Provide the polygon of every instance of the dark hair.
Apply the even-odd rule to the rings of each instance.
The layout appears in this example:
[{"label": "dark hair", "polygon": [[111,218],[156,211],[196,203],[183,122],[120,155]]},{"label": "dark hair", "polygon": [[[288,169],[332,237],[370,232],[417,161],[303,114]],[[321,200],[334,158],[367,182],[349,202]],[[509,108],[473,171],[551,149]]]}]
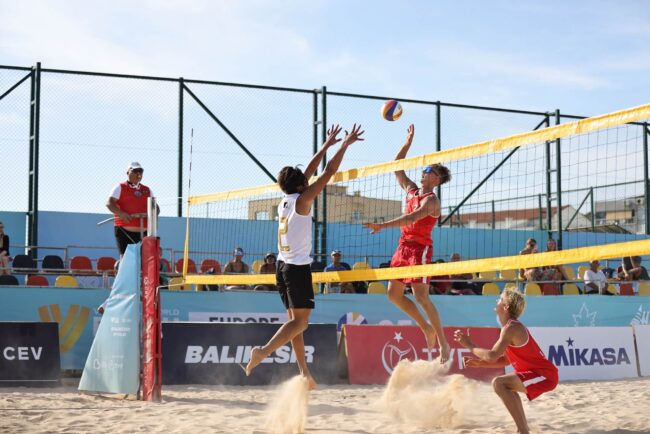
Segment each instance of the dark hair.
[{"label": "dark hair", "polygon": [[282,191],[286,194],[290,194],[297,193],[299,187],[304,185],[307,181],[307,180],[300,168],[296,167],[287,166],[282,168],[278,175],[278,183]]},{"label": "dark hair", "polygon": [[446,166],[439,164],[434,164],[430,166],[439,176],[440,178],[440,184],[438,185],[442,185],[450,181],[452,177],[451,176],[450,170]]}]

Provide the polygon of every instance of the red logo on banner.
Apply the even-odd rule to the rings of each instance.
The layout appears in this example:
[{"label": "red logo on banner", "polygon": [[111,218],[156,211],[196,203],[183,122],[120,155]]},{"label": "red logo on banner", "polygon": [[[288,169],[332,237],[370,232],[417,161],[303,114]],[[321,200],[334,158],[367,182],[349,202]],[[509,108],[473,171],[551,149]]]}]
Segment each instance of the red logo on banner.
[{"label": "red logo on banner", "polygon": [[[406,359],[413,361],[418,360],[432,360],[438,356],[438,348],[429,352],[426,346],[426,341],[422,332],[417,326],[345,325],[344,328],[349,380],[350,384],[385,384],[393,371],[401,360]],[[488,381],[495,377],[504,373],[504,369],[471,368],[465,369],[463,357],[469,354],[468,350],[459,346],[453,339],[453,333],[458,327],[445,328],[445,335],[452,349],[449,373],[453,374],[457,373],[473,379]],[[496,328],[473,327],[469,329],[472,339],[476,345],[486,348],[491,348],[498,339],[500,331]]]},{"label": "red logo on banner", "polygon": [[384,368],[390,375],[401,360],[406,359],[413,361],[418,359],[418,352],[413,344],[407,339],[403,338],[401,332],[395,332],[394,338],[386,342],[382,350],[381,359]]}]

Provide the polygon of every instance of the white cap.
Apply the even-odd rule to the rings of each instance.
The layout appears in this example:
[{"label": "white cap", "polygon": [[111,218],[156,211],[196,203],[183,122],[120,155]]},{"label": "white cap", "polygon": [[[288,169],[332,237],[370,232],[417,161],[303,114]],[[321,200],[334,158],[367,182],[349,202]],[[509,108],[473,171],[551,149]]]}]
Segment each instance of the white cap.
[{"label": "white cap", "polygon": [[129,172],[134,169],[138,169],[143,170],[143,168],[139,162],[131,162],[128,167],[127,170],[127,172]]}]

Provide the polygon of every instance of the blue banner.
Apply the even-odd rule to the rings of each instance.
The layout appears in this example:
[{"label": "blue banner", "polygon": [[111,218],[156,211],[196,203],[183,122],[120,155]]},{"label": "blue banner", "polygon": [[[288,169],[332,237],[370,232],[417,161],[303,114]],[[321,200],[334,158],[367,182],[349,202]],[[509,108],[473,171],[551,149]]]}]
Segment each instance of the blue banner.
[{"label": "blue banner", "polygon": [[141,314],[140,291],[140,244],[129,244],[122,260],[109,298],[105,306],[105,310],[85,364],[78,390],[125,394],[136,394],[139,386],[140,348],[140,322]]},{"label": "blue banner", "polygon": [[[90,289],[0,287],[0,321],[59,321],[62,369],[83,369],[100,317],[95,310],[109,294],[104,290]],[[528,327],[620,326],[649,324],[650,318],[650,296],[556,296],[528,297],[526,309],[522,319]],[[286,319],[286,313],[277,293],[251,292],[204,292],[162,291],[162,316],[164,321],[189,321],[283,323]],[[316,296],[316,308],[310,318],[311,323],[342,324],[412,324],[409,318],[381,295],[345,294],[330,294]],[[497,326],[494,309],[497,297],[491,296],[431,296],[445,326]]]}]

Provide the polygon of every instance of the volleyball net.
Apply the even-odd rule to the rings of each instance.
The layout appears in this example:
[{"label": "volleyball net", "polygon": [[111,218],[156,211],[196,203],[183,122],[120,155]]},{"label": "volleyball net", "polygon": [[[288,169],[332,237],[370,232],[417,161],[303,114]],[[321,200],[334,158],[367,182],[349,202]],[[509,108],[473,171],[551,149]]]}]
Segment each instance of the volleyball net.
[{"label": "volleyball net", "polygon": [[[650,116],[650,104],[552,126],[549,116],[532,131],[441,151],[338,172],[315,204],[313,212],[314,226],[315,260],[322,265],[329,260],[329,251],[340,250],[352,271],[313,273],[314,282],[364,281],[511,270],[559,264],[582,264],[591,261],[650,254],[647,225],[648,170],[647,121]],[[272,284],[276,278],[271,274],[257,274],[265,252],[277,252],[277,207],[282,195],[277,185],[271,184],[218,193],[191,196],[188,200],[188,219],[183,278],[187,284]],[[422,170],[435,162],[450,168],[452,180],[437,190],[441,203],[441,216],[432,234],[434,257],[445,262],[410,267],[386,268],[401,236],[398,228],[385,229],[375,235],[361,225],[367,222],[382,222],[400,216],[403,212],[405,193],[397,183],[394,172],[403,169],[409,178],[419,184]],[[242,248],[254,274],[221,274],[236,247]],[[539,254],[520,256],[519,252],[529,237],[538,240]],[[403,143],[362,143],[353,146],[394,148],[396,153]],[[555,239],[560,250],[546,251],[547,238]],[[449,262],[452,253],[460,253],[462,261]]]}]

